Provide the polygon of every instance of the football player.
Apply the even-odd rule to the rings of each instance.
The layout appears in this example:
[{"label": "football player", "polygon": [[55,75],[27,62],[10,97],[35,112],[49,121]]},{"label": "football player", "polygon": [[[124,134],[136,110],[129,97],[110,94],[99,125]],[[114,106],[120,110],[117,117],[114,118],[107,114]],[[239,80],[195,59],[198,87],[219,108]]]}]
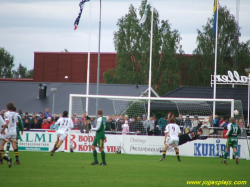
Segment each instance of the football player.
[{"label": "football player", "polygon": [[181,133],[179,126],[175,123],[175,118],[171,118],[169,119],[169,123],[165,128],[165,134],[164,143],[165,145],[163,149],[163,157],[159,160],[161,161],[165,160],[166,150],[167,150],[169,146],[173,146],[175,150],[177,158],[179,162],[181,161],[180,159],[178,146],[179,142],[179,137]]},{"label": "football player", "polygon": [[183,134],[179,136],[179,145],[185,144],[187,142],[192,141],[198,139],[207,139],[207,137],[202,137],[202,138],[200,137],[203,133],[202,129],[200,127],[198,130],[190,132],[187,134]]},{"label": "football player", "polygon": [[234,116],[229,118],[228,130],[226,134],[227,139],[225,152],[224,155],[224,160],[222,161],[221,162],[227,165],[227,159],[229,148],[232,147],[235,155],[236,160],[236,164],[240,163],[239,162],[238,151],[237,152],[238,142],[238,137],[237,137],[241,132],[240,128],[239,127],[235,122]]},{"label": "football player", "polygon": [[58,150],[66,138],[68,134],[68,129],[71,128],[71,129],[75,127],[74,126],[71,118],[68,117],[68,113],[69,112],[65,111],[64,110],[62,118],[59,118],[55,124],[55,128],[58,125],[60,125],[59,129],[57,131],[57,139],[55,143],[54,147],[51,151],[50,157],[51,156],[53,156],[56,150]]},{"label": "football player", "polygon": [[[14,107],[13,103],[8,103],[7,106],[8,111],[4,113],[4,116],[6,124],[4,125],[1,133],[3,135],[2,137],[2,141],[0,147],[0,157],[1,157],[8,162],[9,168],[12,166],[12,158],[8,157],[4,155],[4,147],[5,143],[10,141],[12,145],[15,155],[17,161],[19,161],[18,154],[19,156],[18,151],[16,147],[16,142],[17,134],[16,127],[18,120],[17,114],[13,111]],[[5,130],[6,128],[6,132]]]},{"label": "football player", "polygon": [[107,165],[106,162],[105,157],[104,146],[104,142],[106,138],[105,135],[106,124],[106,120],[103,116],[103,112],[100,108],[97,112],[98,117],[97,122],[97,124],[95,128],[93,128],[91,129],[96,131],[96,135],[94,140],[92,146],[94,161],[91,165],[95,165],[98,164],[97,155],[96,147],[99,147],[99,151],[101,152],[102,163],[99,165]]}]

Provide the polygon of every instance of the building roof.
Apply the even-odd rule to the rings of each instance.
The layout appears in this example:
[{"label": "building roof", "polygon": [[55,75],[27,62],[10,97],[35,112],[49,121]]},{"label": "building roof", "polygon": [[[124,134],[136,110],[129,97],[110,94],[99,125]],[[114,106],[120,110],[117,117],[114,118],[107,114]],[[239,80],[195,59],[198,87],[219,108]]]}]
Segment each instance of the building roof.
[{"label": "building roof", "polygon": [[[213,87],[201,87],[185,86],[181,86],[173,91],[163,95],[163,97],[192,98],[209,98],[209,99],[213,98]],[[248,108],[248,88],[246,87],[238,87],[234,88],[230,87],[217,87],[216,90],[216,98],[225,99],[230,99],[241,100],[244,113],[245,112],[247,112]]]},{"label": "building roof", "polygon": [[[54,108],[54,113],[58,114],[61,113],[65,110],[69,110],[69,94],[86,94],[86,83],[45,83],[47,86],[47,97],[44,99],[39,99],[39,82],[20,82],[0,81],[0,110],[5,109],[8,102],[13,102],[17,109],[17,111],[21,109],[23,112],[34,113],[45,112],[45,108],[49,108],[52,114],[53,98],[53,92],[49,89],[53,88],[57,88],[59,90],[55,93]],[[99,89],[99,95],[110,95],[133,96],[140,96],[148,87],[148,85],[139,85],[138,88],[134,85],[116,84],[100,84]],[[115,114],[114,108],[111,101],[105,104],[100,101],[99,108],[105,109],[104,115],[108,115]],[[89,104],[89,115],[96,115],[96,105],[94,101],[94,104],[92,98]],[[96,84],[89,84],[89,94],[96,95]],[[85,106],[84,101],[80,99],[79,105],[84,107],[82,107],[82,111],[76,111],[80,116],[80,112],[84,111]]]}]

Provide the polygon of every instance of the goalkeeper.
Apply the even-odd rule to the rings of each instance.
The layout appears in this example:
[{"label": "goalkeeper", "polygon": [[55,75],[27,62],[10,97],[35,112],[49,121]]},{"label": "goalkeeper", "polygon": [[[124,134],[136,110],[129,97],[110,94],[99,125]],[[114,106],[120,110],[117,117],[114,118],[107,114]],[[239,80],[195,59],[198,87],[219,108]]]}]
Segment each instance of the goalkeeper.
[{"label": "goalkeeper", "polygon": [[201,137],[201,136],[203,133],[202,129],[200,127],[198,130],[190,132],[186,134],[183,134],[179,136],[179,145],[185,144],[186,143],[190,141],[192,141],[198,139],[207,139],[207,136]]}]

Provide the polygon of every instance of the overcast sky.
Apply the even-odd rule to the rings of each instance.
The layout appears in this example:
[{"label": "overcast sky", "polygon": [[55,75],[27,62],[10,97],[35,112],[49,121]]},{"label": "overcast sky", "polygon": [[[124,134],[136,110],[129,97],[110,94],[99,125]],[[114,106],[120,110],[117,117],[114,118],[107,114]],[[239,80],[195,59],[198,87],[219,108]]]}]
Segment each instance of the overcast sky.
[{"label": "overcast sky", "polygon": [[[89,40],[89,36],[90,2],[86,2],[79,25],[78,29],[74,32],[74,23],[79,11],[79,4],[80,0],[0,0],[0,47],[4,47],[9,53],[15,57],[15,70],[19,63],[31,70],[34,66],[34,51],[59,52],[65,49],[71,52],[88,52]],[[180,32],[182,39],[181,44],[186,54],[191,54],[196,46],[197,29],[201,29],[206,23],[208,18],[212,16],[214,0],[153,0],[153,5],[159,12],[160,20],[168,20],[172,25],[172,30],[176,29]],[[138,9],[142,0],[102,0],[102,21],[101,44],[101,52],[115,52],[113,41],[113,33],[119,29],[116,25],[119,18],[125,15],[131,3]],[[240,3],[239,21],[241,29],[241,34],[240,41],[245,41],[250,40],[250,0],[241,0]],[[99,8],[100,0],[92,0],[91,5],[91,52],[98,52],[98,37],[99,15]],[[219,0],[220,4],[229,8],[231,13],[235,16],[236,10],[236,0]]]}]

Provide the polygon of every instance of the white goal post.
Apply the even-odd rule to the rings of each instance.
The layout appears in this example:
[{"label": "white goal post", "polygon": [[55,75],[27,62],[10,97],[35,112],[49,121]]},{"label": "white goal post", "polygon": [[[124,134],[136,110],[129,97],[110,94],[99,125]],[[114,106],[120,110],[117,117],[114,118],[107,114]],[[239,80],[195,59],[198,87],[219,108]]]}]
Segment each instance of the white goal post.
[{"label": "white goal post", "polygon": [[[99,99],[114,100],[141,101],[162,101],[162,102],[166,101],[170,101],[174,102],[179,101],[188,102],[186,101],[201,102],[224,102],[231,103],[231,116],[234,116],[234,99],[218,99],[198,98],[183,98],[163,97],[148,97],[128,96],[121,96],[101,95],[95,95],[77,94],[70,94],[69,97],[69,117],[71,117],[73,113],[73,103],[73,99],[76,98],[80,99],[82,101],[77,101],[79,106],[76,106],[74,105],[76,108],[83,104],[80,102],[85,100],[88,99]],[[70,141],[68,141],[68,150],[67,150],[69,153],[70,145],[69,147]],[[71,135],[71,130],[69,130],[69,138]],[[94,114],[91,115],[96,115],[97,110]]]}]

